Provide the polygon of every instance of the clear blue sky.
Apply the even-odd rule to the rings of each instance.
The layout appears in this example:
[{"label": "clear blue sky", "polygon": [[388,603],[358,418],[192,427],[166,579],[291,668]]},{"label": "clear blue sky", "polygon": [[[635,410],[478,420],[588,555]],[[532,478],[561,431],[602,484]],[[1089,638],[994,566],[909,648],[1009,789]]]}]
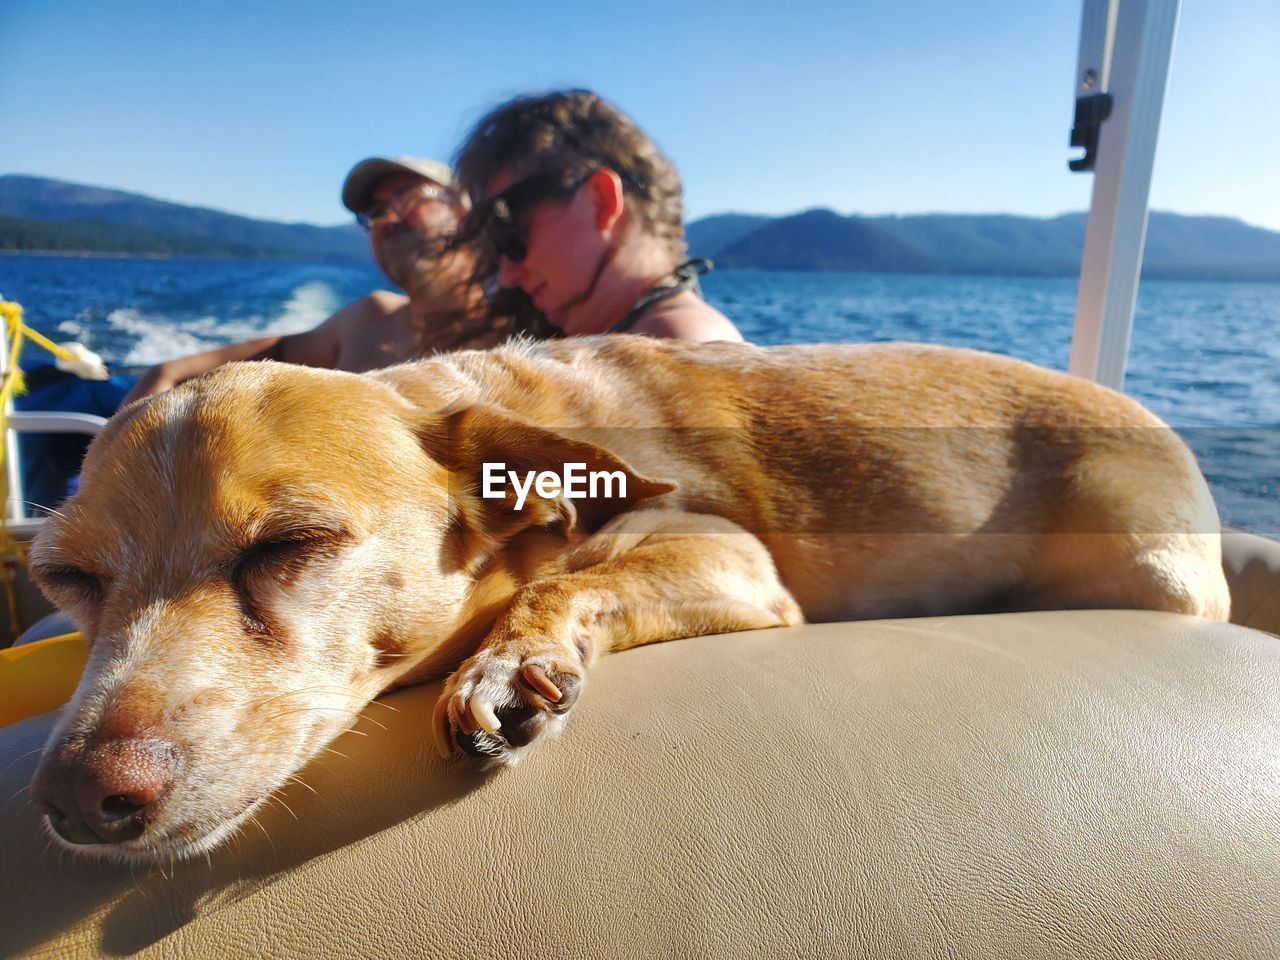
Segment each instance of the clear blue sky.
[{"label": "clear blue sky", "polygon": [[[1080,12],[1078,0],[923,0],[811,2],[475,3],[384,2],[210,3],[7,0],[0,9],[0,172],[24,172],[112,187],[272,219],[341,222],[338,185],[352,163],[374,152],[449,157],[469,124],[491,105],[516,93],[573,85],[595,88],[632,114],[675,160],[685,178],[689,218],[731,210],[777,214],[822,205],[844,212],[1008,212],[1049,215],[1088,206],[1091,177],[1066,172]],[[1280,230],[1280,0],[1184,0],[1152,191],[1155,208],[1235,216]]]}]

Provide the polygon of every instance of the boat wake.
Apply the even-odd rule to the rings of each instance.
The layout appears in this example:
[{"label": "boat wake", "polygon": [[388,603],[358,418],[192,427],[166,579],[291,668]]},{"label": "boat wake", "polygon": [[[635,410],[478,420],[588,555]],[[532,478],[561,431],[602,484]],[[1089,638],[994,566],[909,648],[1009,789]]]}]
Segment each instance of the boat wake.
[{"label": "boat wake", "polygon": [[130,307],[113,310],[106,316],[106,326],[121,340],[132,343],[117,364],[125,366],[148,366],[161,361],[207,350],[230,343],[262,336],[289,334],[312,328],[336,311],[340,305],[338,294],[327,282],[310,281],[296,286],[275,316],[251,316],[229,319],[213,316],[204,316],[186,320],[176,320],[172,317],[152,314]]}]

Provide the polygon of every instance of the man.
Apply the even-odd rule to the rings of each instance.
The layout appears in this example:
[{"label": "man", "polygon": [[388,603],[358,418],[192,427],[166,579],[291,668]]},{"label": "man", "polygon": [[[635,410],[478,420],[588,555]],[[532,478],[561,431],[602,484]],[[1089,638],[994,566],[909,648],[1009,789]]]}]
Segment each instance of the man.
[{"label": "man", "polygon": [[314,329],[295,334],[264,337],[161,363],[150,369],[124,399],[123,404],[158,393],[227,362],[265,359],[358,372],[371,370],[440,351],[493,346],[505,339],[509,332],[485,317],[483,292],[473,279],[474,263],[468,249],[450,243],[467,208],[467,199],[456,188],[452,172],[444,163],[407,157],[367,159],[353,167],[342,189],[342,201],[368,231],[372,252],[380,268],[405,294],[377,291],[344,307]]}]

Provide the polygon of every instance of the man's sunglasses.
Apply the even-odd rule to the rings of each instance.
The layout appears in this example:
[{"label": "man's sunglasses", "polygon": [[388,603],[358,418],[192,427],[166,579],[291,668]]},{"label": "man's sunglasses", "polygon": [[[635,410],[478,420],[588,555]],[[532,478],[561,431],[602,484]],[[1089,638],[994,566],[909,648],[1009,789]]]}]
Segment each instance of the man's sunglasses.
[{"label": "man's sunglasses", "polygon": [[452,193],[444,187],[427,181],[410,188],[397,192],[385,201],[373,203],[364,210],[356,215],[357,222],[367,231],[371,229],[373,223],[393,214],[400,220],[404,220],[421,204],[431,201],[454,203],[455,199]]},{"label": "man's sunglasses", "polygon": [[528,212],[543,202],[570,197],[591,177],[593,171],[574,182],[564,183],[561,174],[550,172],[532,175],[512,185],[490,198],[485,205],[484,228],[497,255],[515,263],[522,263],[528,255],[528,238],[529,224],[523,221]]}]

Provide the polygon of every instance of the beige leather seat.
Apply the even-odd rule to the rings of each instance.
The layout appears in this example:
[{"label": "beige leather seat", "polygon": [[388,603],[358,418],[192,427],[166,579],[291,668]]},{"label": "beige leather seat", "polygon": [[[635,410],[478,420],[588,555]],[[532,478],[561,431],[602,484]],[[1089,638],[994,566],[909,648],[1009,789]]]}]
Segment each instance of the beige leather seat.
[{"label": "beige leather seat", "polygon": [[[294,787],[237,841],[212,857],[149,873],[79,862],[49,849],[23,793],[0,812],[0,954],[25,956],[326,957],[1153,957],[1280,957],[1280,638],[1257,629],[1153,613],[1093,611],[870,622],[710,637],[645,648],[608,658],[597,667],[565,735],[517,768],[491,776],[440,764],[429,742],[427,720],[438,686],[401,692],[370,708],[356,730],[304,774],[314,793]],[[1280,544],[1242,535],[1230,539],[1228,562],[1239,623],[1280,633]],[[40,716],[0,732],[0,803],[27,782],[52,720]]]}]

